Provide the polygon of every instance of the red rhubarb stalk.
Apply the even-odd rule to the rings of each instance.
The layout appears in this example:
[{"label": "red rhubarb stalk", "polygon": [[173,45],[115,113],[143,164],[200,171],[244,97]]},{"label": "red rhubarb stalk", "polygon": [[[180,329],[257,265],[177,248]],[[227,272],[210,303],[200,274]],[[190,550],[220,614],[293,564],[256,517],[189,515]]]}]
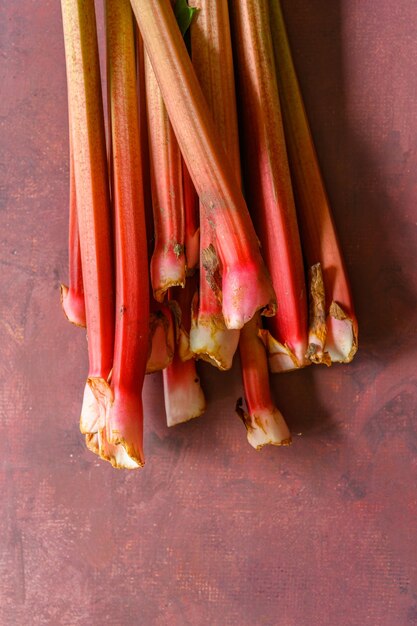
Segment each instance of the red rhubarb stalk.
[{"label": "red rhubarb stalk", "polygon": [[145,214],[141,165],[136,87],[134,34],[132,15],[129,0],[106,0],[106,11],[109,99],[113,164],[112,172],[116,261],[116,324],[114,350],[114,360],[105,427],[99,430],[100,454],[115,466],[130,468],[142,466],[144,462],[143,447],[143,417],[142,392],[149,346],[149,295]]},{"label": "red rhubarb stalk", "polygon": [[163,380],[165,404],[167,423],[168,427],[185,422],[202,415],[205,410],[206,406],[204,394],[201,387],[199,378],[196,368],[195,360],[182,361],[176,349],[172,363],[163,371]]},{"label": "red rhubarb stalk", "polygon": [[[149,263],[154,245],[154,230],[150,173],[149,147],[147,122],[146,99],[145,64],[143,41],[137,26],[135,22],[136,64],[136,81],[138,101],[138,112],[141,165],[146,223],[148,259]],[[149,354],[146,369],[147,374],[162,370],[172,362],[175,344],[173,319],[170,308],[158,302],[151,295],[150,299]]]},{"label": "red rhubarb stalk", "polygon": [[184,204],[185,226],[185,248],[187,271],[189,274],[193,273],[199,262],[199,203],[198,196],[191,178],[184,160],[182,159],[183,200]]},{"label": "red rhubarb stalk", "polygon": [[[240,187],[240,171],[239,148],[233,70],[233,64],[227,1],[191,0],[188,5],[198,9],[196,16],[191,25],[191,45],[193,66],[232,166],[237,181]],[[230,369],[239,339],[239,331],[226,328],[222,311],[220,267],[218,259],[216,235],[202,204],[200,210],[200,289],[193,305],[193,318],[190,338],[191,348],[194,353],[222,370]]]},{"label": "red rhubarb stalk", "polygon": [[147,374],[162,370],[168,366],[173,360],[175,346],[174,327],[171,310],[168,307],[158,303],[151,298],[150,333],[150,340],[151,346],[146,368]]},{"label": "red rhubarb stalk", "polygon": [[154,245],[154,239],[155,235],[154,231],[151,184],[148,128],[146,102],[145,58],[145,54],[142,37],[135,21],[134,27],[135,33],[136,55],[136,84],[138,103],[139,136],[141,151],[141,169],[142,173],[146,220],[148,259],[150,264],[151,255]]},{"label": "red rhubarb stalk", "polygon": [[[100,74],[94,4],[94,0],[61,0],[66,60],[69,109],[71,117],[71,139],[74,158],[74,172],[77,212],[83,274],[88,342],[89,370],[87,382],[98,399],[106,388],[113,361],[114,327],[114,297],[108,179]],[[96,412],[89,410],[89,405],[83,405],[80,427],[83,432],[90,432],[85,428],[95,429]]]},{"label": "red rhubarb stalk", "polygon": [[193,355],[189,347],[189,336],[191,324],[191,302],[196,289],[196,281],[194,276],[189,276],[184,289],[176,288],[169,291],[170,303],[175,316],[176,346],[173,361],[163,372],[164,393],[167,421],[168,427],[200,416],[205,410],[205,400]]},{"label": "red rhubarb stalk", "polygon": [[[206,97],[212,108],[212,112],[231,162],[236,179],[241,184],[238,131],[231,43],[227,0],[193,0],[193,5],[200,9],[192,26],[192,45],[193,57],[203,89],[207,89]],[[283,417],[273,403],[269,386],[268,363],[264,345],[258,336],[261,325],[259,311],[240,331],[239,345],[244,389],[248,413],[244,412],[239,402],[238,413],[247,428],[248,442],[258,450],[266,444],[282,445],[290,442],[291,438]]]},{"label": "red rhubarb stalk", "polygon": [[247,324],[241,332],[239,344],[242,367],[242,372],[247,408],[247,412],[243,410],[241,400],[237,402],[236,410],[247,430],[247,437],[249,442],[255,449],[259,449],[268,444],[282,446],[291,444],[291,436],[283,416],[274,404],[271,394],[269,381],[268,362],[263,342],[258,336],[260,328],[260,316],[256,317]]},{"label": "red rhubarb stalk", "polygon": [[150,154],[152,198],[155,232],[155,246],[151,261],[151,279],[155,300],[162,302],[165,294],[168,289],[176,285],[184,286],[186,274],[184,243],[184,212],[182,188],[182,166],[180,150],[153,70],[148,57],[145,52],[145,70],[149,144]]},{"label": "red rhubarb stalk", "polygon": [[[358,340],[358,329],[349,282],[329,203],[292,58],[284,21],[279,1],[275,0],[269,2],[277,75],[283,114],[285,131],[296,198],[303,248],[312,279],[310,285],[313,316],[310,322],[310,333],[308,355],[311,361],[320,363],[343,362],[350,362],[357,350]],[[325,324],[318,323],[317,313],[324,310]],[[321,266],[322,278],[318,266],[318,262]]]},{"label": "red rhubarb stalk", "polygon": [[268,331],[263,331],[269,353],[270,371],[277,372],[299,368],[309,363],[305,358],[308,342],[307,302],[302,253],[284,135],[275,70],[273,47],[270,34],[268,4],[266,0],[236,0],[231,2],[240,110],[242,123],[243,161],[245,172],[245,190],[248,202],[261,243],[263,256],[271,275],[278,302],[277,314],[267,320]]},{"label": "red rhubarb stalk", "polygon": [[141,33],[178,141],[192,179],[209,220],[216,230],[217,243],[222,269],[222,309],[227,328],[239,329],[261,308],[265,314],[275,313],[275,297],[268,274],[261,257],[257,239],[242,195],[216,129],[194,71],[171,7],[169,0],[131,0]]},{"label": "red rhubarb stalk", "polygon": [[[187,268],[187,274],[192,276],[199,263],[199,199],[187,167],[182,156],[183,201],[184,205],[185,229],[185,248]],[[185,36],[195,15],[195,10],[189,7],[187,0],[171,0],[171,5],[174,9],[174,13],[182,35]]]},{"label": "red rhubarb stalk", "polygon": [[111,400],[107,407],[105,429],[99,432],[102,438],[102,454],[116,467],[138,467],[143,465],[143,418],[142,391],[148,355],[149,337],[149,291],[145,212],[140,150],[139,127],[136,90],[136,75],[133,18],[129,0],[106,0],[107,52],[113,169],[112,181],[114,212],[116,260],[116,330],[114,348],[114,361],[111,379]]},{"label": "red rhubarb stalk", "polygon": [[77,213],[75,181],[72,144],[70,130],[70,195],[69,218],[69,282],[68,286],[61,284],[61,300],[64,312],[68,320],[76,326],[86,327],[86,317],[83,279],[82,274],[81,253],[79,237]]}]

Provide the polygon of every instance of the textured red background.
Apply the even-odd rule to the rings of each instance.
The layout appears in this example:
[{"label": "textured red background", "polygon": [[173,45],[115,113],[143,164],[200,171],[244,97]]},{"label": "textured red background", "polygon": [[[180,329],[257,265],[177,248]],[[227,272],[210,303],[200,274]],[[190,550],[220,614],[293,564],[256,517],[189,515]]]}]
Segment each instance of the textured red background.
[{"label": "textured red background", "polygon": [[237,368],[222,376],[206,368],[201,372],[211,406],[204,418],[169,431],[165,426],[160,376],[149,377],[146,384],[146,468],[134,473],[117,472],[85,450],[77,425],[86,362],[84,333],[66,324],[59,305],[59,282],[66,277],[67,257],[68,154],[64,56],[58,0],[2,2],[2,55],[1,90],[3,208],[0,215],[1,257],[0,621],[3,625],[220,626],[397,626],[417,624],[417,537],[416,322],[417,318],[416,229],[417,114],[416,1],[407,0],[285,0],[284,7],[299,74],[352,281],[360,325],[360,352],[352,365],[310,369],[273,380],[277,400],[296,436],[292,449],[267,449],[258,454],[246,444],[244,429],[232,410],[241,390]]}]

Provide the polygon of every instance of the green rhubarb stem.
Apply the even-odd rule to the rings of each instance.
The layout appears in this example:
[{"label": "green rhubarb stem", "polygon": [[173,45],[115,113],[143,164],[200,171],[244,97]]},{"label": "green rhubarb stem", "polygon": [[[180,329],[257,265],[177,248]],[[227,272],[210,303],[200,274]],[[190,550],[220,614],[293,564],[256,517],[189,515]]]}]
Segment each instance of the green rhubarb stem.
[{"label": "green rhubarb stem", "polygon": [[292,57],[280,3],[276,0],[270,0],[269,4],[278,82],[282,107],[286,137],[295,192],[304,254],[310,270],[316,281],[309,284],[313,299],[317,299],[320,291],[317,287],[317,272],[310,269],[319,263],[322,271],[325,299],[322,304],[327,321],[323,347],[323,337],[317,341],[317,325],[314,317],[311,322],[308,356],[313,362],[350,362],[357,350],[358,340],[358,329],[349,282],[331,211],[300,89]]},{"label": "green rhubarb stem", "polygon": [[275,313],[275,297],[266,268],[263,263],[254,229],[241,192],[222,145],[194,71],[171,7],[168,0],[130,0],[174,130],[187,166],[208,218],[216,230],[218,248],[222,269],[222,308],[226,327],[239,329],[261,308],[265,314]]}]

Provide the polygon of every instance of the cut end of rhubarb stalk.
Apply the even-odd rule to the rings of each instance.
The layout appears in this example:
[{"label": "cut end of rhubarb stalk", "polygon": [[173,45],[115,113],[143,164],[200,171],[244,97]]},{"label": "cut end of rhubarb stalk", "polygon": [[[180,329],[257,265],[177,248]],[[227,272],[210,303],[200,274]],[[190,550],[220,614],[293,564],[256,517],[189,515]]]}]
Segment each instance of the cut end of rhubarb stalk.
[{"label": "cut end of rhubarb stalk", "polygon": [[[113,401],[113,393],[109,384],[107,381],[100,377],[91,377],[91,376],[87,378],[87,383],[96,399],[99,405],[105,408],[107,407],[107,405]],[[109,375],[109,381],[111,376],[111,372]]]},{"label": "cut end of rhubarb stalk", "polygon": [[68,321],[77,326],[85,328],[86,326],[86,316],[84,295],[74,292],[74,290],[70,289],[65,285],[61,283],[60,290],[62,307]]},{"label": "cut end of rhubarb stalk", "polygon": [[119,446],[112,446],[107,442],[104,429],[96,433],[85,435],[85,442],[88,449],[92,452],[97,455],[103,460],[110,462],[112,466],[118,469],[136,469],[142,466],[140,465],[129,457],[123,447]]},{"label": "cut end of rhubarb stalk", "polygon": [[306,358],[316,364],[323,364],[330,366],[332,362],[329,354],[325,350],[327,334],[326,317],[325,292],[322,270],[320,262],[311,267],[309,272],[310,294],[310,309],[309,332],[309,343]]},{"label": "cut end of rhubarb stalk", "polygon": [[192,324],[190,334],[190,346],[192,353],[221,370],[227,370],[232,367],[233,357],[237,349],[239,341],[240,331],[226,328],[222,315],[214,314],[206,315],[202,313],[199,314],[198,299],[197,293],[193,300],[192,311]]},{"label": "cut end of rhubarb stalk", "polygon": [[151,314],[150,325],[150,335],[151,347],[146,369],[147,374],[162,370],[168,366],[172,361],[175,347],[174,330],[171,313],[167,307],[164,307]]},{"label": "cut end of rhubarb stalk", "polygon": [[283,344],[276,340],[268,330],[260,329],[257,334],[262,340],[267,351],[269,371],[272,373],[279,373],[291,371],[302,368],[310,364],[306,359],[303,352],[303,346],[300,345],[297,350],[297,356],[288,346]]},{"label": "cut end of rhubarb stalk", "polygon": [[239,341],[239,330],[231,329],[227,329],[224,324],[222,318],[217,317],[217,320],[214,316],[207,320],[201,319],[201,315],[199,320],[193,323],[190,334],[190,346],[193,353],[198,357],[210,363],[214,366],[223,371],[228,370],[232,367],[233,357],[237,349]]},{"label": "cut end of rhubarb stalk", "polygon": [[80,421],[80,430],[82,434],[90,435],[98,432],[100,425],[100,406],[89,384],[85,384]]},{"label": "cut end of rhubarb stalk", "polygon": [[259,409],[255,415],[250,415],[244,411],[241,397],[237,402],[236,407],[236,412],[245,425],[247,432],[247,439],[251,446],[258,450],[262,449],[265,445],[284,446],[289,446],[292,442],[291,434],[281,413],[275,407],[271,409]]},{"label": "cut end of rhubarb stalk", "polygon": [[107,405],[106,414],[106,423],[105,428],[99,430],[100,450],[100,455],[111,463],[114,467],[130,469],[144,466],[143,443],[143,421],[142,417],[143,411],[142,402],[140,393],[132,395],[121,389],[115,389],[116,394],[112,403]]},{"label": "cut end of rhubarb stalk", "polygon": [[348,363],[352,360],[358,349],[358,335],[357,322],[354,316],[349,317],[345,312],[340,304],[334,301],[331,303],[327,316],[326,314],[325,291],[322,270],[319,263],[310,268],[310,318],[309,345],[306,357],[315,364],[324,364],[328,366],[335,362]]},{"label": "cut end of rhubarb stalk", "polygon": [[94,433],[89,433],[85,434],[85,440],[86,446],[90,451],[99,456],[100,456],[99,443],[98,433]]},{"label": "cut end of rhubarb stalk", "polygon": [[163,373],[164,392],[167,423],[168,427],[183,423],[200,416],[204,413],[206,406],[205,398],[196,369],[195,361],[193,360],[182,362],[178,357]]},{"label": "cut end of rhubarb stalk", "polygon": [[241,329],[259,310],[263,316],[273,316],[276,312],[276,297],[268,274],[265,267],[261,265],[260,269],[253,266],[240,266],[233,267],[224,267],[222,277],[222,310],[226,327],[230,329]]},{"label": "cut end of rhubarb stalk", "polygon": [[106,436],[105,429],[101,429],[98,434],[99,450],[99,454],[102,459],[110,462],[113,467],[117,469],[137,469],[144,466],[144,462],[141,458],[137,459],[124,441],[118,441],[114,444],[109,443]]},{"label": "cut end of rhubarb stalk", "polygon": [[347,363],[351,362],[358,349],[358,342],[357,323],[355,318],[348,317],[342,308],[338,303],[333,301],[330,307],[329,314],[327,318],[327,335],[326,348],[330,357],[332,362],[336,362]]},{"label": "cut end of rhubarb stalk", "polygon": [[97,433],[104,422],[106,409],[107,405],[112,401],[112,392],[110,386],[104,379],[96,377],[89,377],[85,386],[80,421],[80,430],[82,434],[90,434]]},{"label": "cut end of rhubarb stalk", "polygon": [[[126,469],[134,469],[143,466],[143,457],[134,450],[123,441],[114,438],[112,443],[108,440],[105,426],[106,416],[111,408],[111,391],[107,383],[103,384],[97,379],[89,379],[85,387],[80,425],[80,430],[85,436],[85,440],[87,448],[104,460],[109,461],[115,468]],[[100,400],[100,402],[92,390],[93,385]]]},{"label": "cut end of rhubarb stalk", "polygon": [[154,253],[152,257],[150,267],[151,277],[151,281],[153,289],[154,297],[158,302],[163,302],[165,294],[170,288],[177,286],[184,287],[186,279],[186,270],[184,246],[179,243],[171,245],[169,250],[162,252]]}]

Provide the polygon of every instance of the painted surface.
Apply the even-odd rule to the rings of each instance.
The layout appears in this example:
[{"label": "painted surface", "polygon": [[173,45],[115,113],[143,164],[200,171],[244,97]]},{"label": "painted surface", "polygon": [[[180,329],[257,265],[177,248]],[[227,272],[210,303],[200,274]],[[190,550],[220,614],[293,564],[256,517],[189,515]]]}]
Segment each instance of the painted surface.
[{"label": "painted surface", "polygon": [[284,6],[299,74],[353,285],[360,327],[360,352],[352,365],[310,370],[274,379],[275,396],[295,435],[292,449],[269,449],[257,454],[246,443],[244,429],[232,410],[241,391],[238,370],[221,375],[206,368],[201,372],[211,407],[204,418],[172,430],[165,428],[160,377],[147,379],[146,469],[136,473],[117,472],[85,450],[77,424],[86,360],[84,334],[66,323],[59,304],[59,281],[66,278],[66,237],[68,194],[67,118],[64,61],[59,2],[3,1],[1,90],[3,206],[0,215],[1,310],[0,409],[0,624],[68,626],[397,626],[417,624],[417,448],[416,383],[417,310],[416,233],[417,109],[415,36],[416,0],[314,0],[285,0]]}]

